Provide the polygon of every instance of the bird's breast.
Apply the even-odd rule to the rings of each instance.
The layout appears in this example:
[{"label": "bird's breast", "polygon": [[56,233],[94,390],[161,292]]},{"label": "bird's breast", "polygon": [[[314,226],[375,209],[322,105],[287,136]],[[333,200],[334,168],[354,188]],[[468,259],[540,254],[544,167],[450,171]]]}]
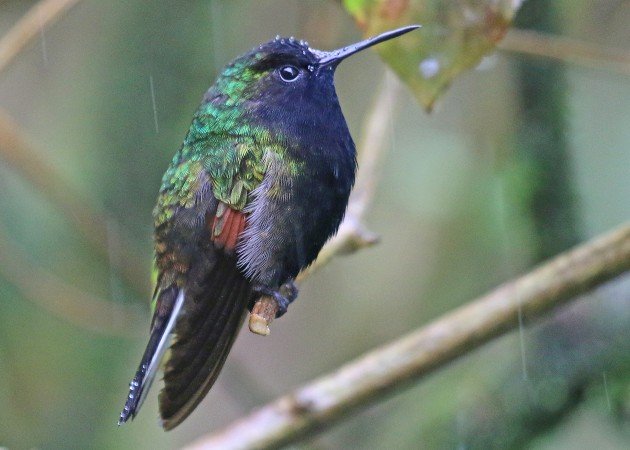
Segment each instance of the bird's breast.
[{"label": "bird's breast", "polygon": [[277,286],[296,276],[298,272],[309,265],[316,257],[326,240],[335,233],[343,217],[354,178],[354,162],[353,155],[349,158],[330,158],[326,161],[320,160],[313,164],[306,160],[288,162],[277,155],[268,155],[267,171],[261,184],[251,195],[252,199],[247,209],[248,223],[238,248],[239,264],[247,277],[256,282],[271,286]]}]

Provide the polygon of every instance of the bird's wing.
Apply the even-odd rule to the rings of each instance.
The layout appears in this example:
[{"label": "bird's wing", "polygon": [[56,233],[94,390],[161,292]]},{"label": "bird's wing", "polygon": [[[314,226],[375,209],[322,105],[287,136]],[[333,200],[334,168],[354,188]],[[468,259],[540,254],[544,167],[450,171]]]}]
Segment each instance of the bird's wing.
[{"label": "bird's wing", "polygon": [[[210,146],[200,158],[186,154],[195,143],[186,142],[166,172],[155,211],[156,264],[158,272],[150,339],[139,368],[130,386],[130,392],[119,423],[123,423],[136,415],[161,361],[165,363],[164,388],[159,396],[160,412],[164,429],[171,429],[183,421],[203,398],[216,379],[245,317],[251,295],[251,284],[236,267],[235,247],[246,226],[245,208],[249,194],[262,180],[265,171],[260,154],[252,143],[215,138],[206,140],[203,145]],[[171,331],[174,340],[170,346]]]}]

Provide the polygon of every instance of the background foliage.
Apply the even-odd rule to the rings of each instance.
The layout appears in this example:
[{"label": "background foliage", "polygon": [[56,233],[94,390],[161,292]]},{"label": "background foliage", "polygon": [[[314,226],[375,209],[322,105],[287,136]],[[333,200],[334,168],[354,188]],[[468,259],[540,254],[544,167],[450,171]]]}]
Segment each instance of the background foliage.
[{"label": "background foliage", "polygon": [[[580,240],[609,229],[630,218],[630,86],[628,76],[591,61],[575,65],[502,51],[487,57],[478,68],[459,77],[429,116],[411,95],[403,95],[392,115],[389,157],[384,162],[379,187],[366,223],[382,237],[378,246],[332,262],[303,285],[300,298],[282,320],[276,321],[268,339],[242,333],[215,388],[195,413],[176,431],[164,435],[157,427],[156,394],[152,394],[136,422],[116,430],[115,423],[147,334],[151,243],[151,212],[161,176],[181,140],[198,102],[222,65],[252,46],[280,34],[306,38],[315,48],[332,49],[359,39],[361,33],[339,3],[328,1],[187,1],[183,7],[156,1],[86,1],[73,8],[0,74],[0,107],[10,114],[43,163],[68,184],[58,195],[74,192],[102,216],[90,229],[104,229],[104,254],[76,228],[78,212],[63,214],[49,189],[43,189],[0,156],[0,444],[14,448],[172,448],[234,420],[248,410],[357,355],[426,322]],[[630,281],[627,276],[597,292],[595,301],[579,301],[540,324],[524,324],[522,331],[499,340],[466,357],[412,389],[354,418],[306,445],[318,448],[508,448],[626,448],[628,440],[629,374]],[[517,27],[561,35],[627,53],[630,49],[630,5],[623,1],[527,1],[515,19]],[[339,68],[336,85],[352,133],[358,141],[364,117],[386,68],[374,53],[364,53]],[[0,37],[34,4],[28,1],[0,1]],[[144,282],[115,269],[123,258],[137,258]],[[81,299],[108,300],[105,310],[93,303]],[[55,291],[56,282],[75,289]]]}]

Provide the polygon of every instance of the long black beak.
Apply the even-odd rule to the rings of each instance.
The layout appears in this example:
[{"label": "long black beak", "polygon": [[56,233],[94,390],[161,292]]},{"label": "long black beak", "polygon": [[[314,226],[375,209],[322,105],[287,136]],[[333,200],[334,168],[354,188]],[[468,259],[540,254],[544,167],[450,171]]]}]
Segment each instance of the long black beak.
[{"label": "long black beak", "polygon": [[322,66],[335,66],[344,59],[354,54],[372,46],[397,37],[419,28],[422,27],[419,25],[411,25],[386,32],[357,43],[332,51],[314,51],[319,58],[319,64]]}]

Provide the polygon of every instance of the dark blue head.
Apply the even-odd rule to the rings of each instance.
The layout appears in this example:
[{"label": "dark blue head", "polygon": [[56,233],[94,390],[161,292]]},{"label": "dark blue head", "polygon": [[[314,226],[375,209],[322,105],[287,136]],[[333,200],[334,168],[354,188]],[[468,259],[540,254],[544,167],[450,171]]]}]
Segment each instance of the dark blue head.
[{"label": "dark blue head", "polygon": [[337,125],[346,128],[334,87],[334,72],[339,63],[351,55],[376,44],[397,37],[419,27],[414,25],[387,32],[352,45],[333,51],[323,51],[310,48],[308,43],[291,38],[278,37],[237,58],[224,69],[216,83],[209,93],[209,97],[238,109],[251,120],[265,125],[271,131],[275,131],[290,138],[297,137],[309,130],[316,132],[326,126]]}]

